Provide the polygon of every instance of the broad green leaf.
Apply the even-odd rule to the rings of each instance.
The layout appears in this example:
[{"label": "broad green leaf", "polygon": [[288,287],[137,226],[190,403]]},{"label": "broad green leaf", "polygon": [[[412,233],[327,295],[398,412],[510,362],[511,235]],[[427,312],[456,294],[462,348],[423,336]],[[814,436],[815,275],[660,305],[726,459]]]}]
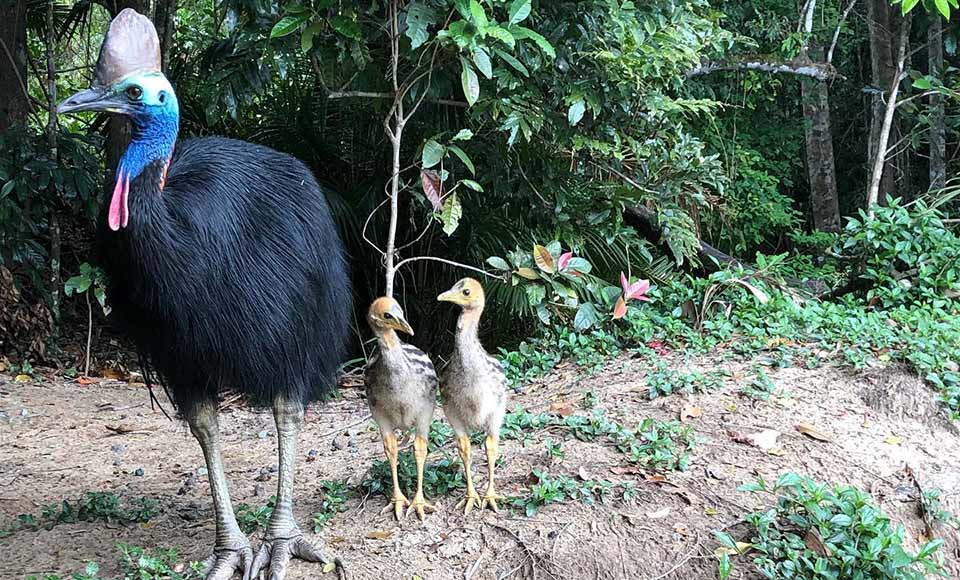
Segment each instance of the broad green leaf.
[{"label": "broad green leaf", "polygon": [[494,49],[494,52],[509,65],[525,77],[529,77],[529,71],[520,61],[505,51],[498,49]]},{"label": "broad green leaf", "polygon": [[492,267],[499,270],[509,270],[510,266],[507,261],[502,258],[495,256],[487,258],[486,262]]},{"label": "broad green leaf", "polygon": [[480,28],[487,26],[488,20],[483,7],[478,0],[470,0],[470,13],[474,23]]},{"label": "broad green leaf", "polygon": [[527,18],[531,11],[531,0],[514,0],[511,4],[509,10],[509,24],[518,24]]},{"label": "broad green leaf", "polygon": [[461,80],[463,90],[469,106],[471,106],[476,103],[480,93],[479,80],[476,73],[466,60],[461,58],[462,67]]},{"label": "broad green leaf", "polygon": [[484,191],[481,185],[477,182],[473,180],[467,179],[463,179],[459,181],[465,186],[475,191],[480,192]]},{"label": "broad green leaf", "polygon": [[443,157],[445,152],[444,148],[436,141],[430,138],[424,145],[422,153],[422,164],[423,168],[430,168],[439,163]]},{"label": "broad green leaf", "polygon": [[504,28],[494,25],[484,28],[484,33],[489,36],[507,45],[512,49],[515,47],[515,40],[512,34]]},{"label": "broad green leaf", "polygon": [[585,101],[581,98],[573,102],[570,106],[568,112],[568,121],[571,126],[577,125],[584,115],[585,111]]},{"label": "broad green leaf", "polygon": [[950,8],[949,4],[947,0],[935,0],[935,4],[938,10],[943,16],[947,21],[950,17]]},{"label": "broad green leaf", "polygon": [[462,214],[462,207],[456,194],[451,194],[445,201],[440,218],[443,224],[443,230],[448,236],[455,232],[458,227]]},{"label": "broad green leaf", "polygon": [[411,41],[411,48],[416,49],[423,45],[429,38],[429,27],[434,24],[439,20],[439,16],[436,11],[432,6],[425,2],[418,0],[413,2],[408,6],[406,14],[406,21],[407,27],[405,33]]},{"label": "broad green leaf", "polygon": [[286,36],[296,31],[307,19],[307,15],[301,14],[300,15],[290,16],[286,16],[276,23],[271,30],[270,35],[271,38],[278,38]]},{"label": "broad green leaf", "polygon": [[531,268],[525,267],[521,267],[515,272],[520,276],[528,280],[535,280],[540,278],[539,274]]},{"label": "broad green leaf", "polygon": [[567,270],[581,272],[579,273],[587,274],[591,272],[592,266],[589,261],[583,258],[579,257],[573,257],[567,264]]},{"label": "broad green leaf", "polygon": [[322,30],[322,25],[319,23],[314,23],[306,28],[301,35],[301,50],[306,53],[312,49],[315,35]]},{"label": "broad green leaf", "polygon": [[920,0],[903,0],[901,7],[902,15],[906,15],[908,13],[918,4]]},{"label": "broad green leaf", "polygon": [[4,184],[4,185],[0,191],[0,199],[2,199],[8,195],[15,187],[15,181],[11,180]]},{"label": "broad green leaf", "polygon": [[473,52],[473,61],[482,74],[488,79],[492,78],[493,74],[492,66],[490,58],[486,50],[481,47],[476,47]]},{"label": "broad green leaf", "polygon": [[593,304],[585,301],[578,309],[574,319],[574,325],[575,329],[581,331],[586,330],[593,326],[598,320],[598,314]]},{"label": "broad green leaf", "polygon": [[542,302],[546,297],[546,290],[541,284],[529,284],[525,286],[525,291],[527,296],[528,302],[530,306],[536,306]]},{"label": "broad green leaf", "polygon": [[452,152],[461,160],[471,173],[475,175],[475,169],[474,165],[470,159],[464,151],[459,147],[455,145],[449,145],[448,150]]},{"label": "broad green leaf", "polygon": [[516,39],[529,39],[535,42],[540,49],[542,51],[551,58],[555,58],[556,54],[552,45],[540,34],[530,29],[520,26],[513,26],[509,29]]},{"label": "broad green leaf", "polygon": [[341,15],[330,17],[328,20],[330,24],[336,31],[342,35],[355,40],[362,40],[362,33],[358,23],[352,18]]},{"label": "broad green leaf", "polygon": [[913,80],[913,87],[919,89],[924,90],[928,90],[932,88],[932,83],[929,78],[925,77],[921,77]]},{"label": "broad green leaf", "polygon": [[473,132],[469,129],[460,129],[457,134],[452,137],[451,141],[463,141],[470,140],[474,136]]}]

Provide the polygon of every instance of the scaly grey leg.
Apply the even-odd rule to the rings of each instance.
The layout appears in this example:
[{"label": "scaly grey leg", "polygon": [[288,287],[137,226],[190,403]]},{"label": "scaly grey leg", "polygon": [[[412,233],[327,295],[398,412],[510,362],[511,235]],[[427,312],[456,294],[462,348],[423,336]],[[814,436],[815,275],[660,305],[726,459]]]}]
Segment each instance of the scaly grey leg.
[{"label": "scaly grey leg", "polygon": [[206,463],[216,517],[216,537],[213,552],[206,562],[207,580],[226,580],[232,577],[235,571],[242,568],[245,580],[250,578],[253,555],[250,543],[237,524],[231,502],[219,447],[219,431],[215,404],[203,404],[192,412],[188,418],[191,431],[200,444]]},{"label": "scaly grey leg", "polygon": [[284,578],[289,561],[294,557],[308,561],[326,563],[331,562],[324,553],[306,540],[293,517],[293,482],[297,440],[303,417],[303,406],[298,402],[277,399],[274,404],[274,414],[278,435],[279,461],[279,478],[276,504],[252,568],[253,577],[267,571],[269,580],[280,580]]}]

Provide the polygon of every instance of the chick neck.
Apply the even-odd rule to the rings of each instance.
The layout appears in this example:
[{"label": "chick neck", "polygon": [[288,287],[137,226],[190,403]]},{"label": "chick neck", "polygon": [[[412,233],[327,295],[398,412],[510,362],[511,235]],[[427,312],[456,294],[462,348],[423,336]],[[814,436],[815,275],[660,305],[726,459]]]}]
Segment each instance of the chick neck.
[{"label": "chick neck", "polygon": [[464,352],[477,350],[482,348],[479,339],[479,323],[481,315],[483,311],[483,305],[463,309],[458,319],[457,327],[456,344],[458,350]]},{"label": "chick neck", "polygon": [[380,349],[384,352],[391,351],[400,347],[401,342],[395,330],[391,328],[375,328],[375,334],[377,338]]}]

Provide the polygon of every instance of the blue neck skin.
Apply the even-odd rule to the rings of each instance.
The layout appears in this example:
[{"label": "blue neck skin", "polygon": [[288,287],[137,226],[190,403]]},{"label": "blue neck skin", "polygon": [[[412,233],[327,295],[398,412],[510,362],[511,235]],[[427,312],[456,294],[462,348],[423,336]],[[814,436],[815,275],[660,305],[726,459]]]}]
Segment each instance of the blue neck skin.
[{"label": "blue neck skin", "polygon": [[166,166],[172,154],[179,129],[179,111],[174,97],[169,104],[163,108],[147,106],[132,118],[134,126],[132,139],[119,164],[117,175],[132,182],[149,164],[159,161]]}]

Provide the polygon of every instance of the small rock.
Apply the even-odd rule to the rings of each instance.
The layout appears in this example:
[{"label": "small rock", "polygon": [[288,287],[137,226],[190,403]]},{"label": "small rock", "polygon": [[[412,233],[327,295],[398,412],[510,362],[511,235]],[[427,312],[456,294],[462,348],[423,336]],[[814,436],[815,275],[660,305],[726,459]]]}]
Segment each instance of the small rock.
[{"label": "small rock", "polygon": [[263,485],[259,483],[255,485],[254,492],[254,496],[257,497],[264,497],[265,493],[265,490]]},{"label": "small rock", "polygon": [[184,495],[190,491],[195,485],[197,480],[197,475],[191,472],[181,485],[177,492],[177,495]]},{"label": "small rock", "polygon": [[346,447],[346,442],[343,438],[339,437],[335,437],[332,441],[332,447],[336,450],[342,450]]},{"label": "small rock", "polygon": [[20,411],[20,416],[25,417],[27,417],[29,414],[27,409],[26,408],[22,408]]},{"label": "small rock", "polygon": [[894,497],[897,501],[904,502],[911,502],[917,499],[917,494],[916,487],[912,485],[900,485],[895,488],[894,493]]},{"label": "small rock", "polygon": [[201,467],[197,468],[196,472],[198,476],[206,476],[208,472],[208,471],[206,467]]},{"label": "small rock", "polygon": [[316,449],[310,449],[307,454],[307,462],[312,462],[316,460],[317,456],[318,453]]},{"label": "small rock", "polygon": [[113,466],[117,467],[121,466],[122,462],[120,459],[114,460],[113,465]]},{"label": "small rock", "polygon": [[263,482],[270,480],[272,476],[268,468],[265,467],[260,469],[259,474],[253,480]]},{"label": "small rock", "polygon": [[135,476],[140,477],[144,476],[145,471],[144,470],[143,468],[137,468],[134,473]]},{"label": "small rock", "polygon": [[265,439],[269,437],[269,433],[267,430],[263,430],[258,433],[258,438],[263,439]]},{"label": "small rock", "polygon": [[276,464],[275,464],[273,465],[272,465],[267,468],[269,472],[274,473],[278,472],[279,468],[280,467]]},{"label": "small rock", "polygon": [[126,451],[127,447],[127,445],[118,443],[111,446],[111,451],[116,454],[120,454]]}]

